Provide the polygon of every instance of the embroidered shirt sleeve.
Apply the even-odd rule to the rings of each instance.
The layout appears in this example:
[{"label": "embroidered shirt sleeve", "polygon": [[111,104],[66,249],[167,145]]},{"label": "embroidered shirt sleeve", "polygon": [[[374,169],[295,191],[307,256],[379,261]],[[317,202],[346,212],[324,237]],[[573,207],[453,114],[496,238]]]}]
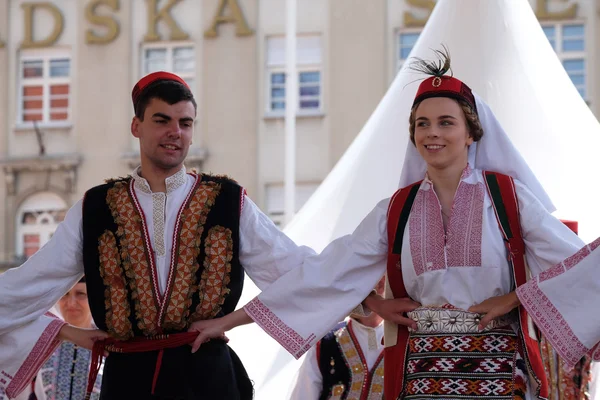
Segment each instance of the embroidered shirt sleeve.
[{"label": "embroidered shirt sleeve", "polygon": [[515,180],[515,188],[519,203],[519,208],[523,238],[525,243],[527,260],[532,276],[537,275],[575,253],[583,246],[584,242],[565,225],[546,210],[542,204],[525,185]]},{"label": "embroidered shirt sleeve", "polygon": [[302,265],[306,257],[316,254],[313,250],[304,246],[299,246],[279,229],[250,199],[246,197],[240,220],[240,242],[239,246],[240,252],[240,261],[247,274],[259,288],[263,290],[289,271]]},{"label": "embroidered shirt sleeve", "polygon": [[0,276],[0,291],[3,301],[0,302],[0,335],[33,321],[45,313],[80,279],[83,274],[81,220],[82,222],[82,202],[78,201],[68,212],[64,221],[60,223],[54,234],[48,243],[26,261],[20,268],[8,270]]},{"label": "embroidered shirt sleeve", "polygon": [[363,301],[383,275],[386,267],[385,260],[387,254],[386,223],[387,201],[382,201],[360,224],[353,234],[344,236],[335,240],[318,255],[306,256],[299,267],[291,270],[263,291],[258,297],[245,307],[246,312],[269,334],[287,349],[294,357],[299,357],[319,339],[328,332],[328,328],[346,317],[352,311],[353,306]]},{"label": "embroidered shirt sleeve", "polygon": [[[572,256],[558,263],[517,289],[517,294],[522,304],[547,339],[569,367],[577,363],[581,357],[592,350],[600,340],[600,318],[595,318],[598,292],[600,291],[600,273],[598,269],[600,262],[600,238],[584,247]],[[573,296],[573,291],[577,291],[577,297]]]}]

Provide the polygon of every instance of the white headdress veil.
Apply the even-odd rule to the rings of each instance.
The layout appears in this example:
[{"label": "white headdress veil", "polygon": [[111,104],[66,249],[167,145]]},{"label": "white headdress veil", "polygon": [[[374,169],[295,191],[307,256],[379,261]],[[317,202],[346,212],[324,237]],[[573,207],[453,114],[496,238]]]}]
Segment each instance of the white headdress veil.
[{"label": "white headdress veil", "polygon": [[[479,141],[472,144],[469,149],[468,160],[470,166],[475,169],[493,171],[512,176],[527,186],[530,191],[534,194],[549,212],[555,211],[554,205],[536,177],[519,152],[512,143],[490,108],[477,94],[473,93],[475,98],[478,115],[484,132],[483,136]],[[413,144],[409,140],[400,179],[400,187],[404,187],[424,178],[426,171],[426,163]]]}]

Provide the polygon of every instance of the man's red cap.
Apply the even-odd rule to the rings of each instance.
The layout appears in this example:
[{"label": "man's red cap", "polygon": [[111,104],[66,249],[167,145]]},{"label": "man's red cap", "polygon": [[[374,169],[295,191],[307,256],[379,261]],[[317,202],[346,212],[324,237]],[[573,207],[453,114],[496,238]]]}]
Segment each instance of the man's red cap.
[{"label": "man's red cap", "polygon": [[189,87],[183,79],[177,75],[169,72],[163,71],[159,71],[147,75],[142,78],[137,82],[132,91],[132,97],[134,108],[137,103],[140,95],[147,86],[158,81],[173,81],[178,82],[182,84],[189,89]]},{"label": "man's red cap", "polygon": [[412,106],[428,98],[437,97],[446,97],[463,100],[469,104],[474,111],[477,112],[475,98],[470,88],[460,80],[450,76],[433,76],[423,81],[419,87],[414,101]]}]

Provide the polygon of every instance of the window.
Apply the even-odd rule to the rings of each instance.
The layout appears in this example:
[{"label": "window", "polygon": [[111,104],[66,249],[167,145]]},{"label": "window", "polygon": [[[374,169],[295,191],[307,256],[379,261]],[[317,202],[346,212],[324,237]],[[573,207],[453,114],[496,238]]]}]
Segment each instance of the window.
[{"label": "window", "polygon": [[[269,216],[278,227],[283,228],[285,215],[284,216],[285,190],[283,184],[269,184],[266,188],[266,209]],[[308,183],[297,183],[295,193],[295,212],[299,211],[302,206],[307,202],[310,197],[316,190],[320,184]]]},{"label": "window", "polygon": [[586,72],[585,39],[585,28],[583,24],[569,23],[559,23],[561,24],[543,25],[542,28],[552,46],[573,83],[583,98],[588,100]]},{"label": "window", "polygon": [[[322,113],[322,70],[321,37],[317,35],[299,36],[297,40],[297,66],[298,96],[298,114]],[[272,37],[267,39],[267,78],[268,85],[267,92],[267,112],[278,114],[283,114],[285,110],[285,99],[286,95],[285,86],[286,79],[285,66],[285,37]]]},{"label": "window", "polygon": [[59,223],[63,221],[65,217],[67,209],[66,203],[56,194],[49,192],[43,192],[34,195],[26,199],[21,206],[17,215],[17,243],[16,253],[20,258],[25,259],[30,257],[49,241],[56,229]]},{"label": "window", "polygon": [[69,108],[70,104],[71,62],[69,55],[54,55],[36,56],[24,54],[21,58],[20,68],[19,105],[19,123],[29,123],[36,121],[47,124],[58,123],[68,121],[70,116]]},{"label": "window", "polygon": [[196,74],[195,67],[195,52],[192,44],[180,44],[182,43],[172,44],[157,43],[146,45],[143,50],[143,55],[142,76],[157,71],[166,71],[174,73],[184,79],[190,88],[194,91],[195,78]]},{"label": "window", "polygon": [[397,43],[398,43],[397,52],[397,70],[399,71],[402,67],[408,58],[410,53],[417,41],[421,32],[412,30],[410,31],[403,31],[398,34],[398,38]]}]

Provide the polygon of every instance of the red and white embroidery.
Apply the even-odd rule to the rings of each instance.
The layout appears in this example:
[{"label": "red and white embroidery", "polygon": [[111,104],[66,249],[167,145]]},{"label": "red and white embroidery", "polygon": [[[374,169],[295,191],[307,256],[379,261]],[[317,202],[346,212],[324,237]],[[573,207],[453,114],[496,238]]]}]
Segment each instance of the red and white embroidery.
[{"label": "red and white embroidery", "polygon": [[590,251],[593,251],[600,246],[600,237],[593,241],[593,242],[589,244]]},{"label": "red and white embroidery", "polygon": [[241,216],[244,206],[245,198],[247,194],[247,193],[245,188],[241,188],[240,203],[240,216]]},{"label": "red and white embroidery", "polygon": [[483,206],[485,189],[483,183],[473,184],[462,182],[458,186],[449,223],[447,237],[448,267],[478,267],[482,265],[482,254],[481,256],[482,242]]},{"label": "red and white embroidery", "polygon": [[134,205],[140,218],[140,222],[142,226],[143,240],[147,254],[147,261],[149,261],[152,278],[152,286],[151,288],[155,299],[159,304],[162,303],[162,295],[160,291],[158,280],[158,276],[153,248],[148,229],[145,214],[140,204],[134,189],[134,180],[131,180],[129,186],[129,192]]},{"label": "red and white embroidery", "polygon": [[283,346],[289,353],[298,358],[312,346],[311,342],[315,339],[315,335],[311,334],[307,339],[303,339],[301,335],[282,321],[267,307],[256,297],[243,308],[251,318],[264,330]]},{"label": "red and white embroidery", "polygon": [[45,362],[54,352],[61,342],[56,338],[60,330],[66,323],[58,319],[51,322],[46,328],[23,363],[6,389],[6,393],[9,398],[15,397],[24,390],[26,386],[30,385],[33,378]]},{"label": "red and white embroidery", "polygon": [[[171,298],[171,291],[175,278],[176,262],[178,254],[172,250],[168,276],[167,281],[167,286],[165,289],[165,298],[161,300],[158,321],[164,321],[165,313],[169,302],[167,297]],[[190,174],[195,180],[192,186],[192,190],[189,191],[177,214],[172,241],[173,245],[173,248],[175,248],[182,224],[181,218],[184,211],[189,205],[190,199],[196,192],[201,178],[195,174]]]},{"label": "red and white embroidery", "polygon": [[549,279],[557,276],[565,272],[565,268],[562,263],[560,263],[544,271],[538,275],[537,279],[541,282],[545,281]]},{"label": "red and white embroidery", "polygon": [[410,248],[414,266],[417,276],[429,271],[445,269],[444,248],[445,243],[443,223],[441,215],[439,201],[433,189],[429,183],[424,183],[422,187],[418,192],[415,198],[409,219]]},{"label": "red and white embroidery", "polygon": [[[482,265],[482,255],[483,209],[485,190],[483,183],[472,184],[461,181],[457,189],[446,233],[444,231],[440,202],[431,184],[425,181],[416,196],[409,220],[410,248],[414,266],[417,276],[429,271],[444,269],[450,267],[477,267]],[[467,167],[463,173],[462,180],[471,175],[471,170]]]},{"label": "red and white embroidery", "polygon": [[560,263],[555,265],[543,272],[538,275],[537,279],[540,283],[552,278],[558,276],[574,267],[586,258],[593,250],[590,245],[588,246],[586,245],[573,255],[569,257]]},{"label": "red and white embroidery", "polygon": [[600,344],[596,344],[588,353],[594,362],[595,361],[600,361]]},{"label": "red and white embroidery", "polygon": [[553,345],[555,349],[568,366],[573,366],[590,350],[581,343],[569,325],[540,288],[537,279],[535,279],[517,289],[518,296],[522,303],[527,309],[536,324]]},{"label": "red and white embroidery", "polygon": [[564,266],[566,270],[569,270],[574,266],[580,262],[587,256],[591,253],[590,248],[586,246],[582,248],[576,253],[570,257],[563,261]]}]

